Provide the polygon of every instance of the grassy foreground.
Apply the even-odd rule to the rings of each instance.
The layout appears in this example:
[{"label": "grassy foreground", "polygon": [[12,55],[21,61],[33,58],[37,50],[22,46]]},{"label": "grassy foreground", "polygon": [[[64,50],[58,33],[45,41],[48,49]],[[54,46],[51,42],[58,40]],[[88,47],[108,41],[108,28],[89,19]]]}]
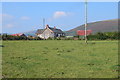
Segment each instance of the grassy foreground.
[{"label": "grassy foreground", "polygon": [[89,41],[89,44],[85,44],[83,41],[65,40],[67,41],[59,40],[61,41],[51,40],[48,40],[44,41],[3,41],[3,45],[4,45],[3,49],[2,54],[3,61],[2,62],[3,72],[2,73],[3,77],[10,78],[117,78],[118,76],[118,41],[92,41],[94,42]]}]

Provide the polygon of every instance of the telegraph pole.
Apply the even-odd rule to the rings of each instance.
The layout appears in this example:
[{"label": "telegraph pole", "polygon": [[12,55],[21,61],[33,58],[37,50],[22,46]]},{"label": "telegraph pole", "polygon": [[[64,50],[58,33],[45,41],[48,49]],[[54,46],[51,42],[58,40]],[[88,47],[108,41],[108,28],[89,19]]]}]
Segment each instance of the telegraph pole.
[{"label": "telegraph pole", "polygon": [[[45,18],[43,18],[43,32],[45,29]],[[45,40],[45,34],[43,34],[44,38]]]},{"label": "telegraph pole", "polygon": [[87,16],[88,18],[87,13],[87,3],[88,5],[87,0],[85,0],[85,43],[87,43]]}]

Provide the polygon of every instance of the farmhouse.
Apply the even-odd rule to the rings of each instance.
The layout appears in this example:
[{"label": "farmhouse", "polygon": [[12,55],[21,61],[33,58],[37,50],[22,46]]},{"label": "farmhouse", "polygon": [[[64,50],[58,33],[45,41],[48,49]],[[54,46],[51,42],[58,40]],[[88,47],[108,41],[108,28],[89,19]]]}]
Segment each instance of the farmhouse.
[{"label": "farmhouse", "polygon": [[45,29],[38,29],[36,33],[38,37],[42,38],[43,39],[53,38],[65,36],[65,33],[60,29],[55,28],[57,27],[51,28],[53,27],[49,27],[49,24],[48,26],[47,24]]}]

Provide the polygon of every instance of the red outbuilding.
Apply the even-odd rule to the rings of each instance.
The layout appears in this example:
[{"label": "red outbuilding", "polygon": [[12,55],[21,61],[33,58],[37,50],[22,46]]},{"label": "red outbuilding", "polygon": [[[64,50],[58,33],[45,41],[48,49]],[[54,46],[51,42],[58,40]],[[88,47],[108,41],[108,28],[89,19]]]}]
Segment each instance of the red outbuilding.
[{"label": "red outbuilding", "polygon": [[[77,33],[77,35],[84,36],[85,34],[85,30],[78,30]],[[92,30],[87,30],[86,33],[86,35],[88,35],[92,34]]]},{"label": "red outbuilding", "polygon": [[19,34],[12,34],[12,36],[25,36],[25,34],[21,33],[17,33]]}]

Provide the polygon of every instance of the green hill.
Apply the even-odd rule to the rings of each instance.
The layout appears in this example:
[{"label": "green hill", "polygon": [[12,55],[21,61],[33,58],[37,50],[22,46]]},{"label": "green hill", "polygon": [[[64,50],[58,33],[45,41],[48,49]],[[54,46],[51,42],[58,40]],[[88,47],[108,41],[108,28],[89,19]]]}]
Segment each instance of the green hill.
[{"label": "green hill", "polygon": [[[110,20],[100,21],[96,22],[88,23],[87,30],[92,30],[93,35],[94,34],[98,32],[111,32],[118,31],[118,19],[112,19],[114,20]],[[68,35],[73,36],[71,35],[75,36],[76,35],[76,31],[79,30],[84,30],[84,25],[80,25],[82,26],[79,26],[75,28],[65,32],[67,36]]]}]

